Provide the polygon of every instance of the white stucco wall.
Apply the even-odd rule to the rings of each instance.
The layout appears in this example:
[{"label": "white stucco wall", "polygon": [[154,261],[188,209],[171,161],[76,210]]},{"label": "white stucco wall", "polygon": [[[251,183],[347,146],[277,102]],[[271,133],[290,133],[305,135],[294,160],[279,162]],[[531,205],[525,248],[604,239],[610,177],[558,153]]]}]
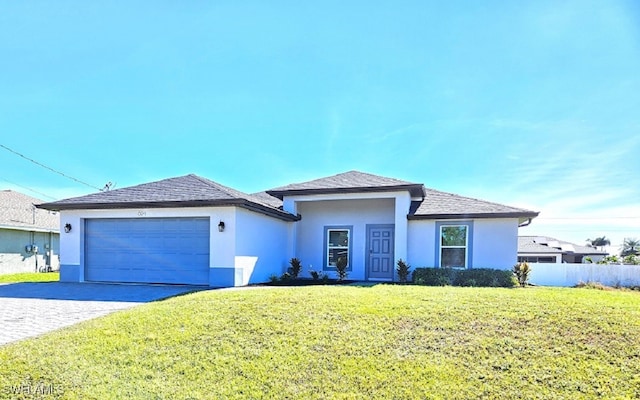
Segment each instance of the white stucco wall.
[{"label": "white stucco wall", "polygon": [[[517,262],[517,243],[518,219],[474,219],[473,224],[473,232],[471,252],[471,262],[472,268],[486,268],[509,269]],[[410,220],[408,227],[408,254],[407,259],[412,267],[435,267],[438,236],[436,222],[451,224],[456,224],[456,220]]]},{"label": "white stucco wall", "polygon": [[271,274],[280,275],[286,271],[289,259],[287,250],[289,225],[294,223],[284,221],[243,209],[238,208],[236,212],[236,251],[234,264],[236,268],[242,268],[243,284],[267,282]]},{"label": "white stucco wall", "polygon": [[[301,260],[303,267],[301,277],[309,277],[309,269],[322,271],[324,260],[324,234],[325,226],[352,226],[351,249],[352,255],[351,266],[353,270],[349,272],[348,279],[365,280],[366,244],[366,224],[394,224],[395,218],[395,198],[376,199],[370,198],[369,199],[301,201],[297,203],[297,210],[303,218],[295,223],[297,235],[295,245],[296,256]],[[332,271],[329,276],[336,276]]]},{"label": "white stucco wall", "polygon": [[426,267],[435,267],[436,223],[432,220],[410,220],[408,224],[408,246],[407,261],[413,268]]},{"label": "white stucco wall", "polygon": [[518,233],[518,219],[478,219],[474,220],[473,245],[473,268],[483,268],[510,269],[517,263]]}]

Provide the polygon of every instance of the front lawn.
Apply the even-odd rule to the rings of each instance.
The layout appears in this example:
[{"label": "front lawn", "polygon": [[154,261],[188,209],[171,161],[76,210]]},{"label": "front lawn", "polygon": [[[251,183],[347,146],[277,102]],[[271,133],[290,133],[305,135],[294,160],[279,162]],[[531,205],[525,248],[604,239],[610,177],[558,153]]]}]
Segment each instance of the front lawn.
[{"label": "front lawn", "polygon": [[639,292],[544,288],[510,289],[379,285],[371,287],[323,286],[199,292],[141,306],[47,335],[0,348],[0,397],[15,398],[19,389],[26,398],[25,388],[46,390],[50,397],[92,399],[315,398],[319,399],[424,398],[462,399],[473,398],[637,398],[640,394],[640,296]]},{"label": "front lawn", "polygon": [[31,282],[44,282],[59,281],[59,272],[53,272],[39,273],[22,273],[4,274],[0,274],[0,283],[8,283]]}]

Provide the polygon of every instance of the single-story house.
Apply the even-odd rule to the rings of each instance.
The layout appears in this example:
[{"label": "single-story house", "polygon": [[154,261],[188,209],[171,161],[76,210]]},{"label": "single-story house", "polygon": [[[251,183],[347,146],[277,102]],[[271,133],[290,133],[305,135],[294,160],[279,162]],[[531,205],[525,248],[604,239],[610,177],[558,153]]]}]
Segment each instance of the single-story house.
[{"label": "single-story house", "polygon": [[57,270],[59,265],[58,251],[59,247],[59,234],[60,226],[58,213],[51,211],[36,208],[36,205],[43,203],[43,201],[12,190],[0,190],[0,274],[26,272],[33,272],[45,270]]},{"label": "single-story house", "polygon": [[594,263],[603,259],[609,253],[598,250],[594,247],[580,245],[545,236],[518,236],[518,262],[543,263],[584,263],[586,257],[590,257]]},{"label": "single-story house", "polygon": [[43,204],[44,209],[60,211],[63,230],[61,238],[61,281],[139,282],[207,285],[215,287],[238,286],[267,281],[271,275],[280,275],[288,269],[290,258],[297,257],[303,262],[302,276],[309,276],[309,270],[321,271],[335,277],[336,262],[341,257],[347,258],[349,279],[392,282],[395,278],[395,263],[400,258],[415,266],[434,266],[464,268],[483,267],[509,269],[516,263],[518,227],[537,216],[536,212],[433,190],[421,184],[354,171],[289,185],[254,194],[247,194],[195,175],[190,175]]}]

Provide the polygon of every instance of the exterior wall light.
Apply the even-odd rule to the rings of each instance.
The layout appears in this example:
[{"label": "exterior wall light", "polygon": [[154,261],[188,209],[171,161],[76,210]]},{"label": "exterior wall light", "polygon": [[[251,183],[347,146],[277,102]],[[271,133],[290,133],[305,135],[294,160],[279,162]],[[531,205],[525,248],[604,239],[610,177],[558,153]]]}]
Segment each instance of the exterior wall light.
[{"label": "exterior wall light", "polygon": [[66,233],[67,233],[71,232],[72,228],[72,225],[70,223],[66,223],[64,227],[65,234]]},{"label": "exterior wall light", "polygon": [[225,228],[225,223],[222,221],[220,221],[218,225],[218,228],[219,232],[223,232]]}]

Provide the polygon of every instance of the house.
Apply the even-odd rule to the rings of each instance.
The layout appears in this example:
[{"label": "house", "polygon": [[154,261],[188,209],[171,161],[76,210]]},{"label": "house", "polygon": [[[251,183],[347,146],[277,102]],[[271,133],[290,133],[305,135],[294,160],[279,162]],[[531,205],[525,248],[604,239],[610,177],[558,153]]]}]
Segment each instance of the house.
[{"label": "house", "polygon": [[304,268],[301,274],[308,276],[310,270],[323,271],[333,276],[338,258],[346,257],[349,279],[394,281],[395,262],[400,258],[415,266],[435,266],[463,268],[486,267],[508,269],[516,262],[518,227],[531,221],[539,213],[429,189],[420,184],[354,171],[301,183],[292,184],[255,194],[247,194],[195,175],[190,175],[43,204],[44,209],[59,211],[65,231],[61,238],[61,281],[145,282],[207,285],[216,287],[237,286],[267,281],[271,275],[284,273],[292,256],[301,259]]},{"label": "house", "polygon": [[59,245],[59,214],[35,207],[43,201],[12,190],[0,190],[0,274],[8,273],[31,272],[43,270],[57,270],[59,265],[58,253]]},{"label": "house", "polygon": [[591,246],[583,246],[549,237],[545,236],[518,236],[518,262],[549,263],[584,263],[586,257],[590,257],[593,263],[599,261],[609,254],[604,251],[600,251]]}]

